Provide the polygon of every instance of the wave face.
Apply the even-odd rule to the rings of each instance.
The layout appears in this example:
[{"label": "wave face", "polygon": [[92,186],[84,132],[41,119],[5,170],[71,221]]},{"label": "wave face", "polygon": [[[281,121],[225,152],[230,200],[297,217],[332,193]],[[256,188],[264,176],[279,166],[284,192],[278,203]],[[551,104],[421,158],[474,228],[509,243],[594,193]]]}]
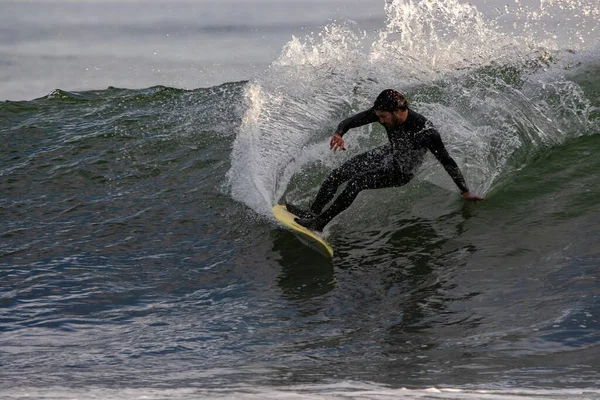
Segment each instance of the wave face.
[{"label": "wave face", "polygon": [[[474,6],[453,0],[444,2],[396,0],[386,2],[387,25],[375,36],[353,30],[352,25],[333,25],[303,40],[293,38],[269,68],[249,83],[245,90],[245,112],[240,132],[234,144],[229,180],[234,197],[262,215],[269,215],[271,206],[294,187],[297,198],[302,193],[313,193],[326,170],[355,154],[384,141],[380,127],[358,129],[347,136],[351,150],[342,156],[327,153],[327,142],[339,120],[352,113],[368,108],[380,90],[391,87],[405,92],[414,108],[428,116],[440,130],[448,148],[463,170],[472,189],[485,195],[510,178],[512,171],[520,169],[544,149],[597,131],[596,109],[593,105],[594,91],[587,93],[580,80],[585,70],[598,71],[597,6],[579,2],[545,1],[537,8],[508,8],[494,18],[485,17]],[[421,172],[420,179],[454,190],[451,181],[430,161]],[[561,10],[564,29],[557,33],[557,10]],[[303,183],[289,185],[293,176],[303,176]],[[311,167],[321,163],[325,169]]]},{"label": "wave face", "polygon": [[[424,1],[387,1],[387,21],[378,32],[364,33],[351,22],[332,24],[316,34],[290,40],[269,67],[250,80],[190,91],[161,86],[135,90],[115,88],[85,91],[57,90],[33,101],[0,102],[0,392],[3,398],[239,398],[243,399],[316,398],[568,399],[597,398],[600,375],[600,156],[600,61],[597,2],[545,1],[534,6],[523,1],[484,15],[470,4]],[[350,209],[336,217],[325,231],[337,255],[326,260],[270,219],[270,207],[284,197],[309,202],[327,173],[349,157],[385,142],[385,132],[376,124],[349,132],[346,152],[333,154],[327,149],[331,134],[341,118],[370,106],[379,91],[390,86],[405,91],[415,109],[432,118],[474,190],[487,196],[486,203],[463,203],[446,173],[431,156],[410,185],[361,193]]]}]

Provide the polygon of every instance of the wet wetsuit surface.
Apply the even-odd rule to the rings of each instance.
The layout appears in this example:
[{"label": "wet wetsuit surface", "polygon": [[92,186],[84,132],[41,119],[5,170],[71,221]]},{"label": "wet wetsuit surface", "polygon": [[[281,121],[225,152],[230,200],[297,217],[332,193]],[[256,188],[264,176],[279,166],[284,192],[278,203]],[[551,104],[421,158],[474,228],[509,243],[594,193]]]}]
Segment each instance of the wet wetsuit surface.
[{"label": "wet wetsuit surface", "polygon": [[[325,225],[338,214],[348,208],[361,190],[401,186],[407,183],[413,178],[415,170],[422,164],[427,150],[431,151],[444,167],[459,188],[462,193],[469,191],[461,172],[456,163],[448,153],[442,141],[439,133],[428,119],[409,108],[407,118],[403,124],[394,128],[386,128],[389,144],[371,150],[352,158],[339,167],[332,171],[321,187],[311,207],[312,212],[319,215],[312,227],[317,230],[322,230]],[[369,109],[343,120],[338,126],[337,131],[343,135],[350,129],[379,121],[374,109]],[[321,214],[322,209],[332,200],[339,186],[345,182],[349,183],[328,209]]]},{"label": "wet wetsuit surface", "polygon": [[[395,128],[385,127],[393,156],[398,169],[407,174],[412,174],[422,163],[427,150],[430,150],[447,171],[463,194],[468,191],[462,174],[456,163],[448,153],[442,141],[439,133],[428,119],[415,111],[408,109],[408,116],[403,124]],[[339,124],[337,130],[342,132],[342,137],[349,129],[362,126],[379,120],[373,108],[345,119]]]}]

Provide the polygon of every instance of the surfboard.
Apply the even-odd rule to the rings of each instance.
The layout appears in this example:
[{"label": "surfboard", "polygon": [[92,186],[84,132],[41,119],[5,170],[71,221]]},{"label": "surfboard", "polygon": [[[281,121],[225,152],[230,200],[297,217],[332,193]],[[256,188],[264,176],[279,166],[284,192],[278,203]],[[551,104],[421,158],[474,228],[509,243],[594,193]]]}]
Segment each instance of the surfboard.
[{"label": "surfboard", "polygon": [[298,217],[297,216],[288,211],[285,205],[278,204],[273,207],[272,211],[275,218],[285,226],[291,229],[301,242],[310,247],[316,250],[326,257],[332,258],[334,253],[330,244],[325,241],[319,233],[310,230],[305,227],[300,225],[293,220]]}]

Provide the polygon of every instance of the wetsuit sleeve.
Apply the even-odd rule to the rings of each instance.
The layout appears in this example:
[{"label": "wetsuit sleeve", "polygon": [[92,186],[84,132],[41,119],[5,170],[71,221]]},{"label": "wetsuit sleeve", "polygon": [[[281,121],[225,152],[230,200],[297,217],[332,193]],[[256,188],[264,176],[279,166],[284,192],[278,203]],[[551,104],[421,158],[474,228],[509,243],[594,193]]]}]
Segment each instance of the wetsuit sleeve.
[{"label": "wetsuit sleeve", "polygon": [[336,132],[341,132],[342,136],[350,129],[362,126],[371,123],[376,122],[379,120],[373,109],[371,109],[361,112],[343,120],[337,127]]},{"label": "wetsuit sleeve", "polygon": [[435,129],[431,128],[428,132],[428,148],[434,155],[451,177],[462,193],[469,192],[469,190],[466,184],[463,176],[458,166],[452,157],[450,156],[443,143],[439,132]]}]

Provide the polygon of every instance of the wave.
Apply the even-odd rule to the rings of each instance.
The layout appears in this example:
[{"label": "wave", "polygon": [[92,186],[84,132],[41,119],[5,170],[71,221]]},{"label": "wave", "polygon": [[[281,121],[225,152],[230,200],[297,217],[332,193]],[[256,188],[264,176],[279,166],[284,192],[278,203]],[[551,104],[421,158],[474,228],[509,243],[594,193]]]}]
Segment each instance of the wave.
[{"label": "wave", "polygon": [[[264,71],[247,84],[244,95],[244,116],[233,147],[228,180],[232,196],[260,214],[268,216],[272,206],[290,191],[290,182],[299,176],[298,191],[306,194],[316,190],[324,173],[350,156],[386,141],[382,129],[372,126],[356,129],[347,136],[350,150],[343,155],[329,153],[327,142],[339,120],[352,113],[368,108],[380,90],[391,87],[405,92],[412,106],[429,117],[441,132],[450,152],[459,164],[472,188],[484,196],[546,148],[598,130],[597,95],[584,89],[573,76],[573,68],[587,68],[598,72],[598,39],[595,35],[599,5],[582,1],[546,1],[536,9],[523,7],[505,10],[494,18],[485,17],[475,6],[452,0],[441,3],[433,0],[394,0],[385,2],[386,25],[375,38],[357,30],[352,24],[331,24],[321,32],[302,39],[294,38],[284,47],[280,56]],[[431,159],[424,166],[418,178],[454,191],[451,181]],[[560,16],[566,21],[578,18],[576,23],[555,29]]]}]

